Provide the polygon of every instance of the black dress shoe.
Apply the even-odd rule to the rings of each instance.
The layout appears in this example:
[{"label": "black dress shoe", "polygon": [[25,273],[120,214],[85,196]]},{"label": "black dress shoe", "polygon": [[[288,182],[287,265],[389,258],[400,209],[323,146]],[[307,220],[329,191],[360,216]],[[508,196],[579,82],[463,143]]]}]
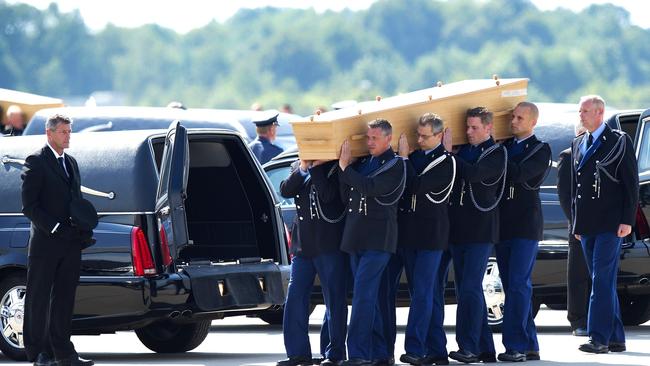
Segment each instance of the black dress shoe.
[{"label": "black dress shoe", "polygon": [[624,342],[610,342],[608,348],[610,352],[622,352],[626,351],[626,346]]},{"label": "black dress shoe", "polygon": [[415,355],[406,353],[407,354],[403,354],[399,357],[400,362],[406,363],[412,365],[420,366],[421,365],[428,364],[424,361],[426,361],[426,357],[419,357]]},{"label": "black dress shoe", "polygon": [[526,354],[526,360],[529,361],[536,360],[540,360],[540,356],[539,351],[527,351]]},{"label": "black dress shoe", "polygon": [[579,350],[584,352],[601,354],[604,353],[608,353],[609,351],[609,347],[598,342],[590,338],[589,342],[584,344],[580,345]]},{"label": "black dress shoe", "polygon": [[512,350],[508,350],[504,353],[500,353],[497,357],[499,361],[508,362],[521,362],[526,361],[526,355],[517,351]]},{"label": "black dress shoe", "polygon": [[39,353],[36,359],[33,364],[35,366],[54,366],[55,362],[53,358],[47,354],[43,352]]},{"label": "black dress shoe", "polygon": [[57,359],[56,362],[56,366],[91,366],[95,363],[91,360],[84,359],[76,355],[69,358],[61,359]]},{"label": "black dress shoe", "polygon": [[391,366],[395,365],[395,361],[394,358],[390,357],[392,358],[384,359],[373,360],[372,365],[373,366]]},{"label": "black dress shoe", "polygon": [[474,363],[479,362],[479,357],[476,355],[468,351],[462,350],[458,350],[460,351],[453,351],[449,353],[449,358],[453,359],[460,362],[467,363]]},{"label": "black dress shoe", "polygon": [[496,355],[495,353],[489,352],[483,352],[478,355],[478,360],[484,363],[495,363],[497,362]]},{"label": "black dress shoe", "polygon": [[276,362],[276,366],[308,366],[313,364],[311,356],[294,356],[287,359]]},{"label": "black dress shoe", "polygon": [[449,365],[449,361],[447,356],[426,356],[423,361],[423,365]]},{"label": "black dress shoe", "polygon": [[360,359],[349,359],[344,361],[339,365],[344,366],[369,366],[373,365],[373,362],[368,360]]}]

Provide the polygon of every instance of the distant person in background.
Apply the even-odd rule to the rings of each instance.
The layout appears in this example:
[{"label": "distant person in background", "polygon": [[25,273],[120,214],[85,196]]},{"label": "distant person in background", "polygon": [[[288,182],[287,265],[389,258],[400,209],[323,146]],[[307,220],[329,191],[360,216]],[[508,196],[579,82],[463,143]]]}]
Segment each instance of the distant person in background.
[{"label": "distant person in background", "polygon": [[254,111],[262,111],[263,109],[263,108],[262,104],[258,102],[254,102],[251,106],[250,109]]},{"label": "distant person in background", "polygon": [[22,135],[24,129],[26,125],[24,115],[22,109],[17,105],[12,105],[8,107],[6,115],[6,123],[5,128],[3,132],[5,135],[18,136]]},{"label": "distant person in background", "polygon": [[327,108],[324,106],[318,106],[315,111],[315,113],[319,113],[317,112],[323,113],[327,112]]},{"label": "distant person in background", "polygon": [[185,105],[182,102],[178,101],[172,101],[165,107],[169,108],[173,108],[185,110],[187,109]]},{"label": "distant person in background", "polygon": [[256,125],[256,131],[257,135],[256,139],[249,143],[249,147],[255,156],[262,165],[284,151],[283,149],[272,142],[276,139],[277,129],[279,125],[277,118],[278,114],[276,113],[270,117],[267,115],[258,120],[251,121]]},{"label": "distant person in background", "polygon": [[[590,277],[580,241],[571,234],[572,228],[571,201],[571,173],[572,169],[571,148],[568,148],[559,154],[558,163],[558,167],[557,188],[560,204],[568,220],[568,240],[569,244],[568,251],[567,274],[567,318],[569,322],[574,336],[588,336],[587,327],[587,318],[590,292],[591,288]],[[585,128],[578,124],[575,129],[575,135],[578,136],[586,132]]]},{"label": "distant person in background", "polygon": [[293,114],[293,109],[291,105],[287,103],[285,103],[279,108],[280,112],[286,113]]}]

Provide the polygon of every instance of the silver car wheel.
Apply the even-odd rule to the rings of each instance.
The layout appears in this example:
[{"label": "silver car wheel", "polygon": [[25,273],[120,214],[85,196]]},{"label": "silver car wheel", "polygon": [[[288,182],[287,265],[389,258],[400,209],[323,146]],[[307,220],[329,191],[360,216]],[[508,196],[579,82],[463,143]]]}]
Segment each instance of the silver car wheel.
[{"label": "silver car wheel", "polygon": [[490,259],[487,265],[487,268],[482,282],[487,311],[488,322],[490,326],[499,325],[503,322],[505,295],[499,274],[499,270],[496,260]]},{"label": "silver car wheel", "polygon": [[7,291],[3,296],[0,302],[0,321],[2,329],[2,335],[6,342],[17,348],[24,348],[23,337],[24,305],[26,290],[26,286],[14,286]]}]

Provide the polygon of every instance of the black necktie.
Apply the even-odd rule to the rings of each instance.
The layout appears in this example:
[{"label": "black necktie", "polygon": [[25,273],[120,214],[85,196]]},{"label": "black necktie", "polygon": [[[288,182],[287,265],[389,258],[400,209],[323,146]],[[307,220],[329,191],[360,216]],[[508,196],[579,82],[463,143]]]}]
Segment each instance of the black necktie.
[{"label": "black necktie", "polygon": [[64,158],[62,157],[57,158],[57,159],[62,170],[63,170],[64,174],[68,179],[69,177],[69,176],[65,167]]},{"label": "black necktie", "polygon": [[588,150],[591,146],[593,142],[593,136],[592,134],[588,134],[587,144],[587,148]]}]

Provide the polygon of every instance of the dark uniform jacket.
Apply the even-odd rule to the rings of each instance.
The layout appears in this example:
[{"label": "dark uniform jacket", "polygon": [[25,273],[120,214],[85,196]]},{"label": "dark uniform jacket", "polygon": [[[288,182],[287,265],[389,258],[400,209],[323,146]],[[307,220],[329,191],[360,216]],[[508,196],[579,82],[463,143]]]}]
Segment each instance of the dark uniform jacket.
[{"label": "dark uniform jacket", "polygon": [[[440,145],[432,151],[426,154],[421,150],[414,151],[405,162],[407,169],[407,180],[405,192],[399,202],[398,221],[398,232],[399,236],[398,245],[402,247],[424,250],[443,250],[447,248],[449,235],[448,198],[440,203],[433,203],[426,195],[436,201],[442,201],[451,188],[449,187],[454,175],[453,156],[445,150],[444,146]],[[420,175],[429,164],[441,156],[447,156],[444,160],[424,174]]]},{"label": "dark uniform jacket", "polygon": [[572,169],[571,148],[567,148],[560,153],[558,159],[557,191],[560,205],[567,218],[569,221],[569,232],[571,232],[571,221],[572,217],[571,212],[571,176]]},{"label": "dark uniform jacket", "polygon": [[29,256],[62,256],[73,251],[81,250],[81,240],[79,236],[71,237],[65,237],[63,228],[58,228],[55,233],[50,233],[57,224],[70,226],[70,203],[72,199],[81,197],[79,168],[75,159],[68,154],[64,154],[67,171],[71,175],[69,180],[66,176],[50,148],[46,145],[39,151],[27,157],[23,174],[22,196],[23,212],[31,221],[29,245]]},{"label": "dark uniform jacket", "polygon": [[506,188],[499,205],[500,240],[518,239],[543,240],[543,219],[541,203],[539,195],[539,187],[546,176],[550,166],[551,156],[551,150],[549,145],[539,140],[534,135],[519,143],[515,142],[514,138],[508,140],[503,144],[508,152],[508,162]]},{"label": "dark uniform jacket", "polygon": [[[341,184],[342,194],[347,207],[346,217],[343,237],[340,250],[350,253],[366,250],[375,250],[395,253],[397,244],[397,202],[402,193],[405,182],[405,164],[390,148],[381,155],[370,160],[370,156],[358,160],[343,171],[339,170],[339,177]],[[383,171],[379,175],[373,176],[379,171]],[[389,206],[385,203],[394,203]]]},{"label": "dark uniform jacket", "polygon": [[501,189],[504,169],[505,164],[503,147],[498,147],[478,162],[480,155],[495,144],[494,139],[490,138],[477,146],[467,144],[462,146],[456,155],[458,174],[452,193],[449,210],[450,226],[450,243],[456,244],[473,243],[495,243],[499,240],[498,225],[498,208],[484,212],[475,207],[470,194],[470,184],[476,201],[479,207],[487,208],[495,204]]},{"label": "dark uniform jacket", "polygon": [[299,167],[299,160],[292,165],[290,175],[280,185],[280,194],[286,198],[294,197],[296,208],[296,214],[292,229],[292,254],[307,257],[312,257],[332,252],[339,250],[343,228],[343,220],[333,223],[326,222],[328,219],[334,221],[342,217],[344,208],[340,196],[337,162],[333,161],[311,168],[307,176],[301,175]]},{"label": "dark uniform jacket", "polygon": [[260,163],[260,164],[264,164],[270,160],[274,157],[283,152],[282,148],[274,144],[266,138],[259,135],[255,140],[251,141],[248,146],[251,150]]},{"label": "dark uniform jacket", "polygon": [[[607,125],[599,137],[586,152],[584,158],[579,148],[588,134],[583,134],[575,138],[572,145],[572,158],[573,162],[572,177],[572,199],[573,233],[583,235],[594,235],[609,232],[616,232],[620,224],[633,225],[638,204],[639,192],[638,169],[633,144],[628,135],[621,131],[612,129]],[[612,178],[620,182],[615,182]]]}]

